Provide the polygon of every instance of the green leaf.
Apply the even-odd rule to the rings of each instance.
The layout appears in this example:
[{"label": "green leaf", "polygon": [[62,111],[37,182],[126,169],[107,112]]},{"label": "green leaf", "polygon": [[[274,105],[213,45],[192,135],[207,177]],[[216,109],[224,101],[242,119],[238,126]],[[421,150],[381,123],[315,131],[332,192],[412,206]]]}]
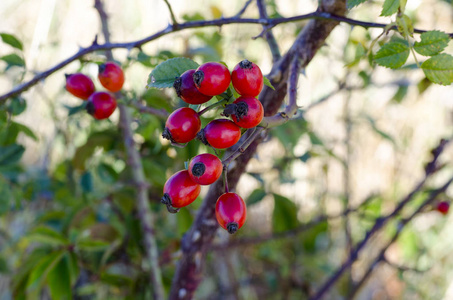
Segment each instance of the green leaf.
[{"label": "green leaf", "polygon": [[95,240],[85,239],[77,242],[76,245],[79,249],[84,251],[93,252],[103,251],[109,247],[110,246],[110,242],[103,241],[99,240]]},{"label": "green leaf", "polygon": [[264,85],[265,85],[269,87],[273,90],[275,90],[274,86],[272,84],[268,78],[264,76],[263,77],[263,81]]},{"label": "green leaf", "polygon": [[434,83],[442,85],[450,85],[453,81],[453,57],[448,54],[441,54],[434,56],[422,63],[421,67],[423,70],[427,78]]},{"label": "green leaf", "polygon": [[21,145],[15,144],[13,144],[8,146],[2,147],[0,147],[0,165],[10,165],[14,164],[18,162],[22,156],[25,150],[25,148]]},{"label": "green leaf", "polygon": [[103,182],[107,184],[110,184],[115,183],[118,179],[118,174],[115,170],[114,168],[107,164],[103,163],[101,163],[97,168],[97,173],[102,181]]},{"label": "green leaf", "polygon": [[408,85],[399,85],[398,89],[394,96],[393,95],[392,101],[395,101],[397,103],[401,103],[404,98],[407,94],[408,89]]},{"label": "green leaf", "polygon": [[368,0],[347,0],[347,8],[350,9],[359,5],[367,1]]},{"label": "green leaf", "polygon": [[28,239],[45,244],[55,246],[62,246],[67,245],[71,242],[68,239],[58,232],[48,227],[44,226],[38,226],[38,227],[32,230],[27,236]]},{"label": "green leaf", "polygon": [[70,116],[76,114],[85,110],[86,108],[87,103],[85,100],[83,103],[77,106],[70,106],[64,105],[67,110],[68,108],[68,116]]},{"label": "green leaf", "polygon": [[87,171],[83,173],[80,179],[80,184],[84,193],[89,193],[93,191],[93,181],[92,177],[91,172]]},{"label": "green leaf", "polygon": [[418,53],[425,56],[432,56],[437,54],[443,51],[447,46],[450,40],[450,36],[446,33],[439,31],[428,31],[420,35],[421,41],[419,42],[415,42],[414,46],[414,50]]},{"label": "green leaf", "polygon": [[375,54],[374,59],[378,64],[384,67],[395,69],[401,67],[406,61],[409,55],[409,48],[406,43],[396,42],[389,42],[391,43],[384,44],[379,51]]},{"label": "green leaf", "polygon": [[5,61],[8,65],[7,69],[11,67],[12,66],[18,66],[23,67],[25,66],[25,62],[24,61],[19,55],[15,54],[10,54],[8,55],[7,55],[0,57],[0,61],[1,60]]},{"label": "green leaf", "polygon": [[27,285],[27,292],[35,294],[39,293],[40,290],[46,280],[49,273],[61,260],[65,252],[62,250],[58,250],[47,255],[41,258],[34,268],[32,269],[28,278]]},{"label": "green leaf", "polygon": [[381,16],[390,16],[396,13],[397,12],[400,5],[400,0],[385,0],[384,5],[383,3],[383,8],[381,12]]},{"label": "green leaf", "polygon": [[165,61],[160,64],[153,70],[149,76],[147,88],[167,88],[172,87],[174,82],[175,78],[179,76],[186,71],[190,69],[197,69],[199,65],[197,63],[190,59],[182,57],[177,57]]},{"label": "green leaf", "polygon": [[8,105],[8,111],[13,115],[18,115],[25,111],[27,104],[24,98],[20,97],[15,97],[11,99],[10,103]]},{"label": "green leaf", "polygon": [[27,136],[35,141],[38,141],[38,139],[37,137],[30,128],[22,124],[15,122],[11,122],[11,126],[16,126],[18,131],[23,133]]},{"label": "green leaf", "polygon": [[65,257],[58,262],[55,266],[48,274],[47,278],[47,282],[50,291],[51,299],[56,299],[67,300],[72,299],[71,279],[72,281],[70,270],[68,264],[68,253],[66,253]]},{"label": "green leaf", "polygon": [[23,46],[21,41],[19,40],[13,35],[5,33],[0,33],[0,36],[3,42],[17,49],[22,50],[23,50]]},{"label": "green leaf", "polygon": [[85,161],[90,158],[91,158],[96,148],[99,147],[103,148],[104,150],[108,150],[112,149],[114,145],[118,140],[118,132],[112,131],[104,131],[100,132],[96,132],[91,134],[84,145],[80,146],[76,151],[72,160],[73,165],[76,169],[84,171],[85,169]]},{"label": "green leaf", "polygon": [[129,286],[131,286],[133,281],[130,277],[125,276],[117,274],[113,274],[105,272],[103,272],[102,274],[101,272],[100,280],[105,283],[109,285],[120,287]]},{"label": "green leaf", "polygon": [[407,15],[403,14],[402,16],[397,17],[396,22],[398,30],[403,36],[413,36],[414,29],[412,21]]},{"label": "green leaf", "polygon": [[432,83],[429,79],[425,77],[417,84],[417,88],[419,93],[420,94],[424,93],[431,85]]},{"label": "green leaf", "polygon": [[293,229],[298,226],[299,223],[297,217],[297,208],[294,202],[293,202],[287,198],[277,194],[274,194],[274,201],[275,205],[274,207],[272,219],[273,225],[273,232],[281,232]]},{"label": "green leaf", "polygon": [[246,201],[247,205],[252,205],[259,202],[266,196],[266,192],[261,188],[257,188],[259,189],[255,189],[249,196]]},{"label": "green leaf", "polygon": [[193,218],[190,212],[187,208],[183,208],[176,214],[177,224],[178,233],[181,237],[189,229],[193,222]]}]

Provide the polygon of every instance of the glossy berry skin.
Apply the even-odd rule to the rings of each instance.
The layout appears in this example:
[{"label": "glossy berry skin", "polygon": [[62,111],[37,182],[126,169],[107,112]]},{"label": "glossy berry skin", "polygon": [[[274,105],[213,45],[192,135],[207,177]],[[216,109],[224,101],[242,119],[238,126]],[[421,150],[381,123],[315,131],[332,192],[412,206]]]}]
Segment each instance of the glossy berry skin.
[{"label": "glossy berry skin", "polygon": [[190,204],[197,198],[199,194],[201,189],[200,185],[196,183],[191,179],[187,170],[181,170],[171,176],[165,183],[163,191],[164,195],[160,202],[172,207],[179,208],[184,207]]},{"label": "glossy berry skin", "polygon": [[235,112],[231,116],[234,123],[243,128],[252,128],[258,125],[262,121],[264,114],[264,110],[262,105],[260,101],[253,97],[243,96],[238,98],[238,99],[232,103],[236,105],[235,108]]},{"label": "glossy berry skin", "polygon": [[117,107],[117,103],[115,98],[111,93],[101,91],[93,93],[88,99],[88,102],[86,108],[88,113],[92,115],[96,119],[100,120],[105,119],[111,116]]},{"label": "glossy berry skin", "polygon": [[244,201],[240,196],[235,193],[225,193],[219,197],[216,203],[215,212],[217,220],[220,226],[225,229],[231,234],[235,233],[239,229],[242,227],[246,220],[246,205]]},{"label": "glossy berry skin", "polygon": [[436,207],[437,211],[438,211],[444,215],[448,214],[450,204],[449,203],[449,202],[444,201],[437,203],[437,209]]},{"label": "glossy berry skin", "polygon": [[196,71],[193,75],[193,79],[197,89],[203,94],[211,96],[219,95],[227,90],[231,81],[231,76],[229,71],[227,67],[220,63],[216,62],[208,62],[198,67]]},{"label": "glossy berry skin", "polygon": [[162,135],[164,138],[168,139],[173,142],[180,143],[186,143],[194,139],[201,128],[201,123],[199,115],[193,109],[184,107],[176,110],[169,116],[166,122],[166,126]]},{"label": "glossy berry skin", "polygon": [[192,70],[188,70],[181,75],[181,76],[176,78],[173,86],[175,89],[178,96],[185,102],[191,104],[202,104],[210,100],[213,96],[204,95],[197,89],[193,80],[193,74],[197,71],[193,69]]},{"label": "glossy berry skin", "polygon": [[223,167],[222,163],[218,157],[212,154],[208,153],[204,153],[194,157],[190,162],[188,168],[189,174],[192,180],[197,183],[201,185],[209,185],[213,183],[220,177],[222,173]]},{"label": "glossy berry skin", "polygon": [[121,90],[123,86],[125,79],[123,71],[120,66],[113,62],[106,62],[106,63],[99,65],[99,69],[98,78],[103,87],[112,92],[117,92]]},{"label": "glossy berry skin", "polygon": [[225,119],[216,119],[207,124],[205,128],[201,132],[201,138],[199,134],[199,137],[203,143],[208,144],[214,148],[219,149],[223,149],[228,148],[232,146],[238,142],[241,136],[241,132],[240,127],[235,124],[231,120]]},{"label": "glossy berry skin", "polygon": [[66,90],[76,97],[81,99],[86,100],[94,93],[95,87],[93,82],[90,77],[84,74],[80,73],[76,73],[72,74],[66,74]]},{"label": "glossy berry skin", "polygon": [[259,95],[263,87],[263,76],[261,71],[259,67],[254,63],[247,60],[243,60],[235,66],[232,72],[232,81],[234,89],[242,96],[246,96],[255,97]]}]

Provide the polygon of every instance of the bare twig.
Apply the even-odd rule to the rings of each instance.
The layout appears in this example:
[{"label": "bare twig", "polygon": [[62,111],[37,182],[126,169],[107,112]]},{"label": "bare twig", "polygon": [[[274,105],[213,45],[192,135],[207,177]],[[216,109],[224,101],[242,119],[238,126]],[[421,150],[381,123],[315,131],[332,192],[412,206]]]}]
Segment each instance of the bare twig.
[{"label": "bare twig", "polygon": [[[13,97],[23,92],[46,78],[55,72],[61,69],[70,63],[82,57],[87,54],[98,51],[122,48],[128,49],[139,48],[143,45],[171,33],[191,28],[195,28],[215,26],[220,26],[230,24],[254,24],[275,26],[281,24],[313,19],[322,20],[330,20],[338,22],[342,22],[366,28],[385,28],[388,24],[365,22],[360,21],[321,11],[317,11],[312,13],[286,18],[260,18],[256,19],[252,18],[237,18],[235,17],[201,21],[195,21],[182,23],[176,28],[171,25],[149,36],[139,40],[125,43],[110,43],[98,44],[96,39],[91,46],[81,49],[76,53],[70,57],[45,71],[38,74],[30,80],[14,87],[11,91],[0,96],[0,104],[5,102],[9,98]],[[414,33],[423,33],[427,30],[414,29]],[[453,33],[449,33],[450,37],[453,37]],[[396,30],[396,27],[392,27],[391,30]]]},{"label": "bare twig", "polygon": [[225,159],[221,163],[226,167],[234,160],[242,154],[261,133],[265,128],[263,127],[257,127],[253,129],[253,131],[239,147]]},{"label": "bare twig", "polygon": [[230,241],[226,243],[212,245],[211,250],[215,251],[220,250],[228,249],[234,247],[243,247],[263,243],[270,241],[287,238],[293,237],[298,235],[326,221],[345,217],[352,213],[357,211],[362,208],[370,202],[374,198],[370,197],[354,208],[350,208],[346,209],[341,213],[337,215],[323,215],[315,217],[314,219],[293,229],[282,232],[275,233],[271,233],[255,237],[247,237],[235,239]]},{"label": "bare twig", "polygon": [[[128,162],[131,172],[133,181],[136,187],[137,196],[136,201],[138,215],[141,223],[146,254],[150,269],[150,282],[154,295],[154,299],[159,300],[165,299],[165,295],[161,275],[161,271],[159,265],[159,255],[153,227],[154,221],[154,217],[150,210],[148,198],[148,185],[145,178],[141,158],[135,147],[135,143],[133,139],[133,132],[131,128],[132,119],[131,114],[125,105],[121,104],[118,106],[120,113],[120,120],[119,125],[122,130],[125,146],[128,158]],[[95,6],[102,21],[103,33],[107,42],[110,36],[109,32],[107,15],[104,10],[102,0],[95,0]],[[107,57],[113,58],[112,50],[107,50]],[[119,91],[115,96],[122,97]]]},{"label": "bare twig", "polygon": [[171,17],[173,28],[177,28],[179,24],[178,23],[176,20],[173,10],[168,0],[164,0],[164,1],[166,4],[169,10],[169,11]]},{"label": "bare twig", "polygon": [[[264,35],[270,49],[273,58],[273,62],[276,62],[281,56],[279,47],[274,35],[273,34],[271,30],[272,26],[263,26],[262,36],[263,35]],[[257,4],[259,11],[260,17],[263,18],[268,19],[268,16],[264,2],[264,0],[257,0]]]},{"label": "bare twig", "polygon": [[131,106],[132,106],[137,109],[138,109],[139,112],[144,113],[151,114],[159,117],[165,119],[169,116],[169,114],[166,110],[162,109],[158,109],[143,105],[138,102],[134,101],[131,102],[127,104]]},{"label": "bare twig", "polygon": [[398,215],[403,208],[413,199],[414,195],[418,193],[422,188],[427,180],[436,170],[436,164],[439,157],[449,140],[442,139],[437,147],[432,151],[433,155],[433,160],[427,165],[431,167],[426,169],[426,173],[424,177],[405,198],[401,200],[393,211],[385,217],[378,218],[370,230],[366,234],[364,238],[357,244],[345,262],[327,279],[310,299],[313,300],[320,300],[329,290],[351,266],[353,262],[357,259],[359,253],[365,246],[374,234],[378,232],[391,219]]},{"label": "bare twig", "polygon": [[[398,225],[396,231],[389,242],[382,248],[379,254],[376,258],[370,265],[360,280],[355,284],[354,288],[349,295],[347,299],[353,299],[356,294],[365,283],[380,262],[386,262],[393,266],[396,266],[386,260],[385,254],[389,247],[396,241],[403,230],[408,223],[417,215],[424,210],[424,208],[431,204],[440,194],[444,193],[453,181],[453,176],[441,187],[431,192],[428,198],[409,216],[401,220]],[[414,269],[406,268],[398,266],[399,269],[403,269],[415,271]],[[420,269],[416,271],[421,272]]]},{"label": "bare twig", "polygon": [[289,100],[283,112],[278,113],[273,116],[269,117],[265,117],[261,123],[264,127],[275,127],[283,124],[290,120],[292,116],[296,114],[298,108],[297,105],[297,86],[300,72],[301,68],[301,62],[296,56],[292,62],[290,66],[290,73],[288,91]]},{"label": "bare twig", "polygon": [[246,10],[253,0],[248,0],[244,5],[242,8],[234,17],[238,18],[242,16]]}]

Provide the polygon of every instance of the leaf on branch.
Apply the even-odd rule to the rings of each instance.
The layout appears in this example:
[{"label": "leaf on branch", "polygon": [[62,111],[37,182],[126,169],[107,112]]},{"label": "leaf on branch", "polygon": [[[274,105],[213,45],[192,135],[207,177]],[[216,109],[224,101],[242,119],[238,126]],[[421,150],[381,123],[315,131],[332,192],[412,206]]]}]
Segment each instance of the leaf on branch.
[{"label": "leaf on branch", "polygon": [[403,16],[397,17],[396,22],[398,30],[403,36],[409,36],[413,37],[414,28],[413,25],[412,21],[408,16],[404,14]]},{"label": "leaf on branch", "polygon": [[249,206],[259,202],[266,196],[266,192],[261,188],[257,188],[259,189],[255,189],[249,196],[246,201],[247,205],[249,205]]},{"label": "leaf on branch", "polygon": [[298,226],[299,223],[297,217],[297,208],[296,204],[287,198],[278,194],[274,194],[274,204],[275,202],[272,219],[273,223],[273,232],[281,232],[293,229]]},{"label": "leaf on branch", "polygon": [[382,11],[380,16],[390,16],[394,14],[398,11],[398,9],[400,6],[400,0],[385,0]]},{"label": "leaf on branch", "polygon": [[3,42],[17,49],[22,50],[23,50],[23,47],[22,42],[13,35],[5,33],[0,33],[0,36]]},{"label": "leaf on branch", "polygon": [[347,8],[350,9],[359,5],[367,1],[368,0],[347,0]]},{"label": "leaf on branch", "polygon": [[383,45],[379,51],[375,54],[374,59],[378,64],[384,67],[395,69],[401,67],[406,61],[409,55],[409,48],[407,43],[399,42],[391,42]]},{"label": "leaf on branch", "polygon": [[174,82],[175,78],[179,76],[186,71],[192,69],[197,69],[199,65],[197,63],[190,59],[182,57],[175,58],[169,59],[161,63],[153,70],[149,76],[148,81],[147,88],[168,88],[172,87]]},{"label": "leaf on branch", "polygon": [[269,87],[273,90],[275,91],[275,89],[271,82],[270,81],[267,77],[263,76],[263,81],[264,85],[268,86]]},{"label": "leaf on branch", "polygon": [[449,34],[439,31],[429,31],[420,35],[421,41],[419,42],[415,42],[414,46],[414,50],[418,53],[425,56],[433,56],[438,54],[443,51],[448,44],[450,40]]},{"label": "leaf on branch", "polygon": [[453,81],[453,56],[443,53],[445,54],[439,54],[434,56],[422,63],[421,67],[423,70],[427,78],[434,83],[442,85],[450,85]]},{"label": "leaf on branch", "polygon": [[5,69],[8,69],[13,66],[25,67],[25,62],[19,55],[15,54],[9,54],[1,57],[0,56],[0,60],[2,60],[8,64],[7,68]]}]

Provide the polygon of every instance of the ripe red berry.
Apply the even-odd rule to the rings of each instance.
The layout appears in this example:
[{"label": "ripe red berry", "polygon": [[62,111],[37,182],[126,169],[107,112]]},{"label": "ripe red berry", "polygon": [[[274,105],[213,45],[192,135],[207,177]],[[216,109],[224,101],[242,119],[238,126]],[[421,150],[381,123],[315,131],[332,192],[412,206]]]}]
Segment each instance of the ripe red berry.
[{"label": "ripe red berry", "polygon": [[207,126],[202,130],[200,132],[197,137],[205,144],[217,149],[223,149],[228,148],[232,146],[238,142],[241,136],[241,132],[240,127],[235,124],[231,121],[227,119],[216,119],[207,124]]},{"label": "ripe red berry", "polygon": [[164,194],[161,200],[161,202],[167,206],[168,211],[174,213],[178,211],[171,208],[173,207],[180,208],[186,206],[190,204],[197,198],[199,194],[201,189],[200,185],[196,183],[191,179],[187,170],[181,170],[171,176],[166,182],[164,186],[163,192]]},{"label": "ripe red berry", "polygon": [[181,75],[181,76],[176,78],[173,85],[175,89],[177,94],[181,99],[187,103],[192,104],[202,104],[210,100],[213,96],[208,96],[201,93],[196,87],[193,78],[193,74],[197,71],[193,69],[194,70],[188,70]]},{"label": "ripe red berry", "polygon": [[100,120],[105,119],[111,116],[115,110],[117,106],[116,100],[114,96],[107,92],[99,91],[101,92],[96,92],[91,95],[88,100],[86,108],[88,113],[92,115],[96,119]]},{"label": "ripe red berry", "polygon": [[204,153],[194,157],[190,162],[188,168],[189,174],[192,180],[197,183],[203,185],[209,185],[213,183],[221,176],[223,168],[222,162],[220,160],[217,156],[208,153]]},{"label": "ripe red berry", "polygon": [[108,90],[112,92],[116,92],[120,91],[123,85],[125,80],[123,71],[120,66],[113,62],[106,62],[106,63],[99,65],[99,69],[98,78],[101,84]]},{"label": "ripe red berry", "polygon": [[164,130],[162,135],[164,138],[176,143],[185,143],[190,141],[195,138],[197,134],[201,128],[201,123],[199,115],[193,109],[184,107],[176,110],[169,116],[166,122],[166,126]]},{"label": "ripe red berry", "polygon": [[193,79],[196,86],[199,91],[203,94],[211,96],[219,95],[227,90],[229,86],[231,80],[231,76],[229,71],[227,67],[221,63],[215,62],[208,62],[198,67],[196,71],[193,75]]},{"label": "ripe red berry", "polygon": [[443,214],[446,215],[448,213],[450,204],[448,203],[450,202],[442,201],[437,204],[437,211],[438,211]]},{"label": "ripe red berry", "polygon": [[252,128],[258,125],[262,121],[264,114],[264,110],[262,105],[260,101],[253,97],[246,96],[242,96],[235,101],[231,104],[227,105],[224,111],[224,115],[227,116],[231,115],[234,123],[241,127],[246,128]]},{"label": "ripe red berry", "polygon": [[95,87],[93,82],[87,75],[80,73],[75,73],[73,74],[66,74],[66,90],[76,97],[81,99],[86,100],[94,93]]},{"label": "ripe red berry", "polygon": [[237,64],[234,68],[232,72],[232,81],[234,89],[242,96],[249,96],[254,97],[258,96],[261,91],[263,87],[263,76],[261,71],[259,67],[254,63],[247,60],[243,60]]},{"label": "ripe red berry", "polygon": [[218,198],[216,205],[215,211],[217,220],[220,226],[225,229],[231,234],[235,233],[239,229],[242,227],[245,222],[246,218],[246,205],[243,199],[235,193],[225,193]]}]

